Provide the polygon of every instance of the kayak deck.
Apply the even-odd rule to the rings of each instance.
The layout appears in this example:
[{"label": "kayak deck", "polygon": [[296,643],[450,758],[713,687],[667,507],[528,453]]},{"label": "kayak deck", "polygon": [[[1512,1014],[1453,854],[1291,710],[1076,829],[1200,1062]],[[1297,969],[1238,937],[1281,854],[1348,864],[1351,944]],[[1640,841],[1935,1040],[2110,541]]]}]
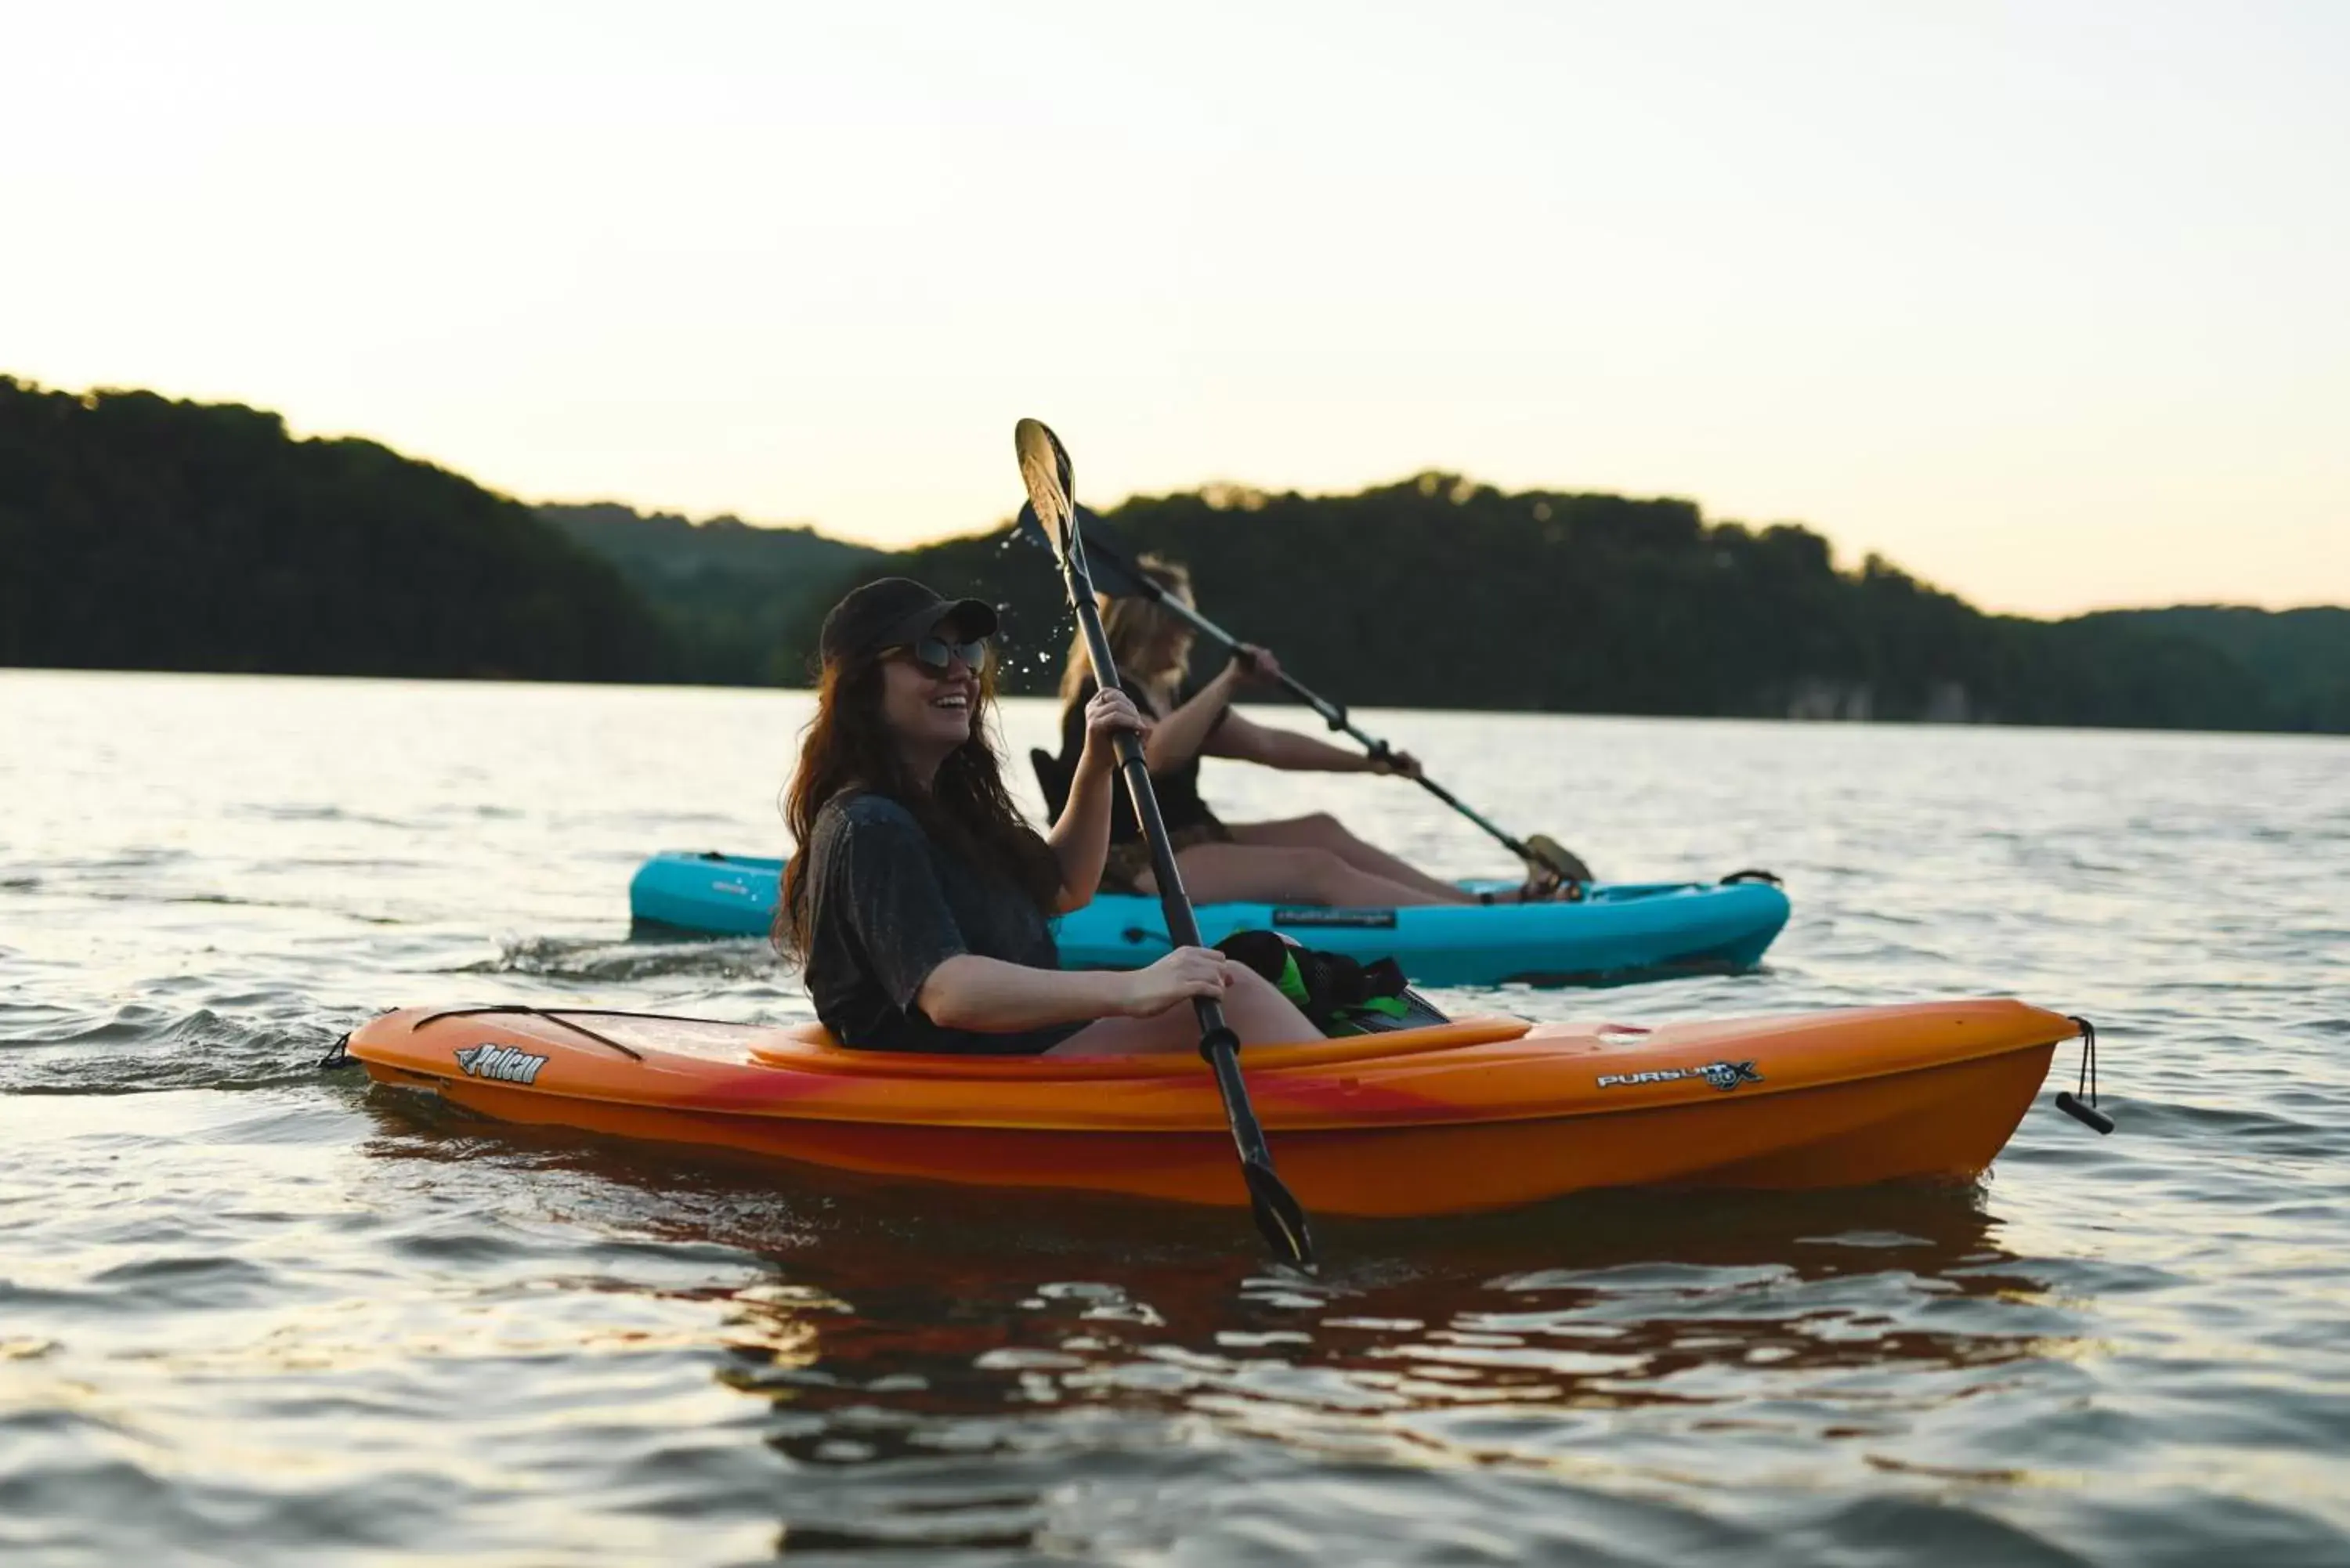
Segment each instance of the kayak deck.
[{"label": "kayak deck", "polygon": [[[1669,1185],[1804,1188],[1978,1176],[2014,1131],[2073,1021],[2014,1001],[1976,1001],[1659,1026],[1527,1024],[1516,1019],[1466,1019],[1428,1029],[1243,1052],[1251,1094],[1285,1179],[1308,1208],[1335,1214],[1404,1216],[1513,1207],[1592,1187]],[[1117,1058],[919,1056],[841,1050],[816,1032],[579,1011],[410,1011],[384,1015],[354,1033],[348,1047],[379,1083],[422,1092],[492,1117],[922,1179],[998,1187],[1076,1189],[1207,1204],[1245,1204],[1213,1079],[1191,1053]]]}]

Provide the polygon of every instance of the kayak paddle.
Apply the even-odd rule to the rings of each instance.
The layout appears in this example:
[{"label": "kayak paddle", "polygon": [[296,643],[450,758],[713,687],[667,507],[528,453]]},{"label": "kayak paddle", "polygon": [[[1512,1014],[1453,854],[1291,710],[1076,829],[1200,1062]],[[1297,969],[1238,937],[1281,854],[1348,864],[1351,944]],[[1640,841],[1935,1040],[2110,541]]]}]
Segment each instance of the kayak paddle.
[{"label": "kayak paddle", "polygon": [[[1114,595],[1140,596],[1190,625],[1194,630],[1237,655],[1241,641],[1133,566],[1103,535],[1106,531],[1090,511],[1078,506],[1074,513],[1086,533],[1088,558],[1098,563],[1097,580]],[[1523,842],[1498,826],[1421,773],[1410,774],[1413,781],[1492,836],[1529,867],[1552,872],[1572,889],[1596,879],[1584,861],[1546,836],[1534,835]],[[1345,706],[1323,698],[1284,670],[1276,679],[1284,689],[1313,709],[1332,730],[1347,733],[1377,760],[1388,761],[1394,753],[1387,742],[1368,734],[1353,723]],[[1033,504],[1021,511],[1018,528],[1052,548],[1053,542]]]},{"label": "kayak paddle", "polygon": [[[1238,1152],[1257,1226],[1277,1255],[1300,1266],[1313,1263],[1312,1240],[1303,1208],[1278,1176],[1237,1062],[1238,1042],[1217,1000],[1197,996],[1192,1002],[1201,1031],[1200,1050],[1214,1075]],[[1015,447],[1031,508],[1059,564],[1071,606],[1076,614],[1098,687],[1115,690],[1118,677],[1099,617],[1075,504],[1072,463],[1057,437],[1041,421],[1024,418],[1015,426]],[[1113,744],[1137,819],[1146,837],[1169,933],[1177,946],[1204,947],[1150,783],[1140,740],[1130,731],[1119,731]]]}]

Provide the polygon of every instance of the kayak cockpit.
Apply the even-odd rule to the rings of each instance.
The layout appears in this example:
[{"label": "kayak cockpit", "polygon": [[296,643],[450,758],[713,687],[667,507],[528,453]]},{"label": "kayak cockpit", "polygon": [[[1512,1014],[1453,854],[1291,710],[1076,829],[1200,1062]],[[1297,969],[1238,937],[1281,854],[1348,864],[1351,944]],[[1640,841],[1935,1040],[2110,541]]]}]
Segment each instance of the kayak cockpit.
[{"label": "kayak cockpit", "polygon": [[[810,1023],[765,1032],[748,1044],[747,1058],[754,1065],[827,1075],[1024,1082],[1159,1077],[1191,1071],[1200,1062],[1191,1050],[1120,1056],[983,1056],[851,1050],[841,1046],[818,1024]],[[1244,1047],[1242,1060],[1251,1071],[1320,1067],[1381,1061],[1520,1039],[1533,1028],[1527,1021],[1502,1014],[1461,1019],[1422,1028],[1350,1036],[1294,1044]]]}]

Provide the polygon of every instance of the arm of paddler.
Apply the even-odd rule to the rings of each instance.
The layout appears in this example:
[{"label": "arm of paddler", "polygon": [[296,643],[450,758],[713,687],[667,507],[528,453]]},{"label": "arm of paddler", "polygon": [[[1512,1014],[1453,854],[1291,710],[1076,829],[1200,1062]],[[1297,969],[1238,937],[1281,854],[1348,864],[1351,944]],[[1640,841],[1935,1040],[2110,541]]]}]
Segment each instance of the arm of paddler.
[{"label": "arm of paddler", "polygon": [[1230,713],[1205,748],[1209,754],[1289,771],[1354,773],[1383,771],[1379,763],[1361,751],[1341,748],[1295,731],[1253,722],[1236,711]]},{"label": "arm of paddler", "polygon": [[940,1027],[986,1033],[1010,1033],[1115,1016],[1148,1017],[1196,995],[1221,997],[1235,981],[1237,967],[1218,951],[1198,948],[1178,948],[1143,970],[1129,971],[1069,971],[1039,969],[966,953],[949,958],[934,968],[917,992],[916,1001],[924,1015]]},{"label": "arm of paddler", "polygon": [[1111,807],[1116,787],[1114,734],[1123,728],[1149,736],[1151,727],[1123,691],[1097,692],[1086,707],[1084,739],[1065,807],[1046,836],[1061,869],[1062,886],[1055,909],[1064,913],[1084,907],[1096,894],[1107,856]]},{"label": "arm of paddler", "polygon": [[1217,732],[1236,716],[1230,712],[1231,702],[1246,672],[1237,662],[1229,663],[1189,699],[1156,722],[1145,747],[1146,763],[1153,775],[1170,773],[1209,748]]},{"label": "arm of paddler", "polygon": [[[1390,772],[1416,774],[1419,764],[1407,753],[1396,753],[1388,759],[1375,758],[1360,751],[1342,748],[1294,731],[1252,722],[1236,711],[1231,711],[1204,736],[1201,749],[1206,754],[1284,770],[1336,773]],[[1232,688],[1249,679],[1275,684],[1284,679],[1279,659],[1266,649],[1242,644],[1218,679]]]}]

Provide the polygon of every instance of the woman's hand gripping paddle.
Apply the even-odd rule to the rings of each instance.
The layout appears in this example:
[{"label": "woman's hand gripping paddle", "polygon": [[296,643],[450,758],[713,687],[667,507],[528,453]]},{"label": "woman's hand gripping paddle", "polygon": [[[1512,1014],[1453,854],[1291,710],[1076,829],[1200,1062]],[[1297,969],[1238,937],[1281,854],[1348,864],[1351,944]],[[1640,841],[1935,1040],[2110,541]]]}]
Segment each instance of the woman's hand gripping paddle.
[{"label": "woman's hand gripping paddle", "polygon": [[[1278,1257],[1299,1265],[1311,1265],[1315,1258],[1306,1215],[1278,1176],[1238,1064],[1238,1041],[1216,1000],[1201,997],[1192,1001],[1201,1031],[1200,1053],[1213,1071],[1234,1140],[1257,1225]],[[1057,437],[1039,421],[1023,419],[1015,427],[1015,449],[1033,512],[1058,561],[1069,599],[1082,630],[1097,686],[1110,690],[1118,679],[1098,614],[1075,504],[1072,464]],[[1148,844],[1169,933],[1178,946],[1202,946],[1198,924],[1182,885],[1138,737],[1122,730],[1114,740],[1120,772]]]},{"label": "woman's hand gripping paddle", "polygon": [[[1084,533],[1091,552],[1087,564],[1099,563],[1089,576],[1115,596],[1142,596],[1232,653],[1241,647],[1238,639],[1144,574],[1113,545],[1089,510],[1070,504],[1071,534]],[[1421,773],[1406,775],[1509,849],[1535,877],[1555,879],[1566,888],[1569,899],[1580,899],[1582,887],[1595,879],[1587,865],[1547,835],[1533,835],[1520,841]],[[1284,670],[1277,683],[1315,711],[1332,730],[1346,733],[1378,760],[1394,755],[1388,742],[1363,731],[1352,722],[1345,706],[1323,698]],[[1020,514],[1018,531],[1061,554],[1061,547],[1043,520],[1038,504],[1033,500]]]}]

